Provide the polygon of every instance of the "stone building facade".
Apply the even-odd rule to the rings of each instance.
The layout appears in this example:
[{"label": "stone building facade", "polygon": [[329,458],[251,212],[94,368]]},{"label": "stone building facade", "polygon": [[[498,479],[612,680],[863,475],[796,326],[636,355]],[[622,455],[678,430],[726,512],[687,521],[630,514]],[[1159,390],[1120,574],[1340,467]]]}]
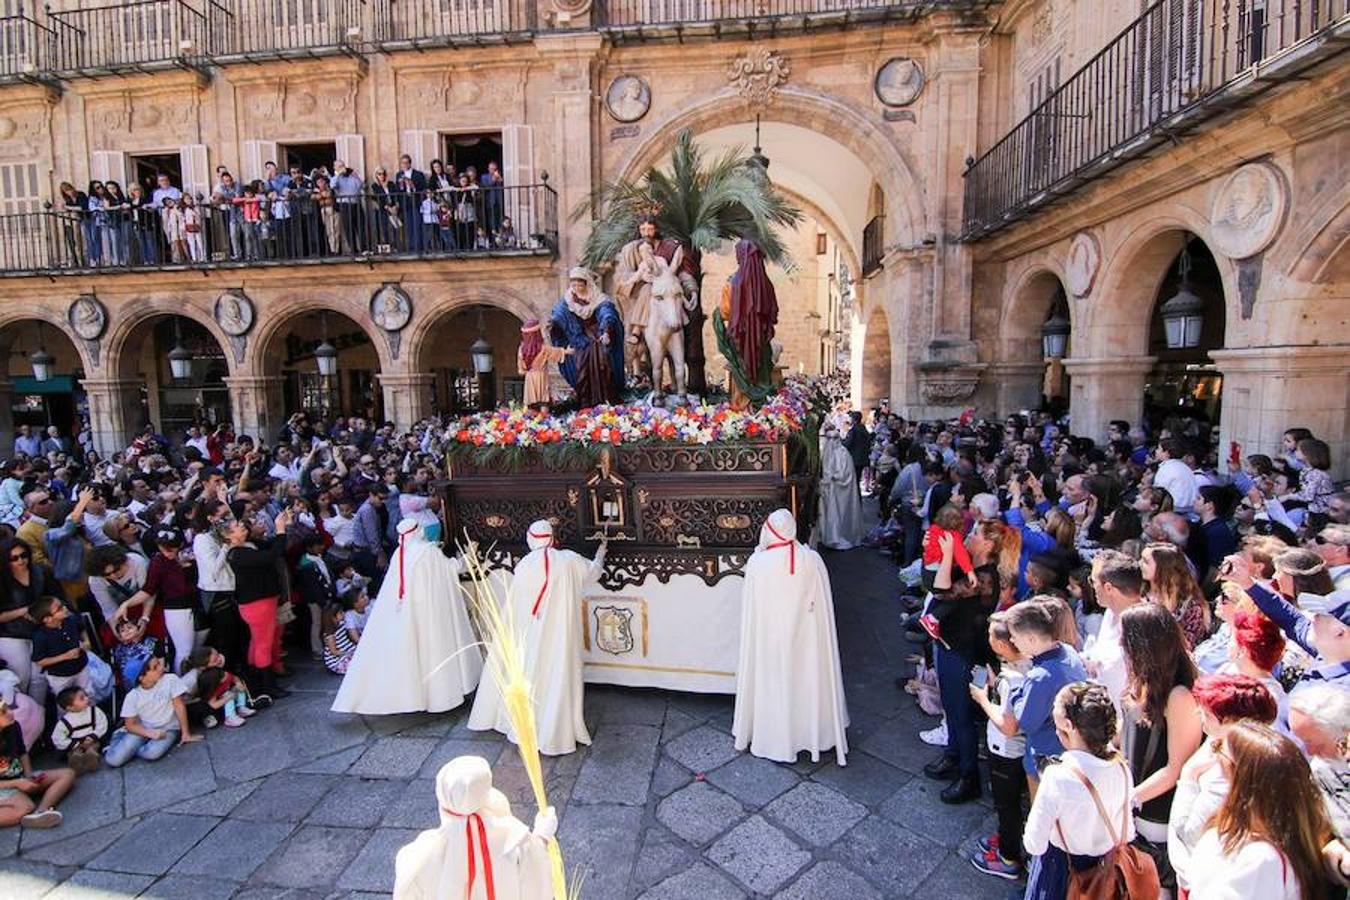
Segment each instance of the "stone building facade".
[{"label": "stone building facade", "polygon": [[[1282,428],[1299,423],[1332,440],[1342,472],[1347,450],[1345,108],[1345,2],[1323,3],[1295,32],[1275,34],[1273,15],[1299,0],[1268,2],[1266,25],[1245,20],[1250,47],[1217,43],[1231,5],[1209,0],[1162,0],[1144,24],[1137,0],[962,2],[819,0],[804,15],[800,3],[667,3],[656,0],[496,0],[460,5],[315,0],[302,22],[280,5],[246,0],[220,21],[216,5],[174,0],[194,14],[121,29],[117,46],[74,3],[3,20],[33,37],[0,61],[0,199],[10,256],[0,255],[0,343],[8,352],[12,395],[27,394],[30,355],[40,345],[83,395],[100,448],[116,449],[136,427],[196,397],[168,376],[167,350],[177,342],[201,349],[192,388],[218,390],[221,411],[247,431],[274,433],[288,407],[313,400],[314,344],[340,335],[337,406],[409,424],[470,391],[468,345],[485,335],[494,349],[494,393],[511,394],[517,321],[546,314],[589,228],[571,213],[603,183],[662,163],[680,131],[691,128],[708,154],[760,144],[771,176],[807,214],[791,242],[798,268],[774,275],[783,308],[784,365],[814,373],[849,355],[857,403],[884,398],[911,415],[945,415],[970,406],[1001,413],[1038,404],[1048,381],[1039,332],[1062,286],[1073,333],[1060,370],[1076,432],[1101,437],[1108,419],[1139,420],[1157,363],[1155,313],[1183,244],[1213,257],[1222,338],[1195,370],[1222,375],[1221,439],[1270,451]],[[209,193],[218,165],[249,181],[272,159],[329,152],[366,176],[408,154],[417,168],[484,140],[497,157],[530,241],[504,252],[332,256],[303,262],[229,262],[100,271],[22,256],[34,220],[62,183],[126,177],[169,159],[184,189]],[[1158,49],[1115,73],[1137,96],[1122,128],[1078,167],[1063,169],[1089,122],[1106,122],[1112,101],[1086,94],[1075,74],[1126,32],[1147,34]],[[703,294],[714,298],[732,267],[730,250],[708,262]],[[373,313],[392,286],[408,309],[389,329]],[[224,296],[247,298],[249,324],[220,321]],[[86,42],[79,54],[40,37],[79,26]],[[1198,100],[1218,92],[1228,101],[1217,117]],[[1167,71],[1148,68],[1155,58],[1180,61]],[[1219,58],[1220,80],[1199,78]]]}]

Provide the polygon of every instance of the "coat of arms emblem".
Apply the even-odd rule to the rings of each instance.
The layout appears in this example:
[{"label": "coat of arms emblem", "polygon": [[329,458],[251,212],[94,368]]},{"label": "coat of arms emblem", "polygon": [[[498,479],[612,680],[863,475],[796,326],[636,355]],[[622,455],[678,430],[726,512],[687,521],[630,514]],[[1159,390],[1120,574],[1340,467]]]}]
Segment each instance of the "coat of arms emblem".
[{"label": "coat of arms emblem", "polygon": [[632,629],[633,610],[613,606],[599,606],[594,609],[596,645],[602,650],[613,655],[621,655],[631,652],[634,648],[634,637]]}]

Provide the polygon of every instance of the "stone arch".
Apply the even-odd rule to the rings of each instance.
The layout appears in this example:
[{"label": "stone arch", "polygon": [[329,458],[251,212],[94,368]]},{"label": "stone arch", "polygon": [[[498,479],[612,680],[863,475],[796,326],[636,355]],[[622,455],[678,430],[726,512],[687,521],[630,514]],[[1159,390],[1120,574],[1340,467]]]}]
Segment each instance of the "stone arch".
[{"label": "stone arch", "polygon": [[508,287],[476,287],[454,292],[447,299],[439,301],[425,311],[415,308],[413,321],[405,331],[405,338],[415,354],[408,361],[410,368],[417,372],[431,372],[431,362],[436,350],[429,338],[440,324],[469,308],[477,306],[495,307],[511,314],[522,322],[531,317],[546,318],[551,304],[541,309],[530,303],[520,292]]},{"label": "stone arch", "polygon": [[[1056,291],[1064,286],[1063,270],[1057,260],[1045,259],[1032,264],[1010,281],[1003,300],[997,338],[1000,344],[998,358],[1001,362],[1016,363],[1040,362],[1042,358],[1041,329],[1050,312]],[[1071,327],[1077,318],[1072,302],[1068,304]]]},{"label": "stone arch", "polygon": [[14,336],[14,326],[20,326],[27,322],[39,322],[48,326],[74,348],[81,368],[87,376],[94,372],[102,360],[92,355],[85,341],[74,335],[64,314],[37,305],[29,307],[10,307],[0,314],[0,353],[8,358]]},{"label": "stone arch", "polygon": [[[1093,301],[1086,305],[1087,315],[1081,326],[1076,323],[1074,338],[1080,338],[1081,349],[1073,355],[1080,358],[1143,357],[1148,353],[1150,328],[1158,292],[1183,244],[1188,233],[1212,248],[1206,215],[1179,203],[1170,209],[1168,215],[1151,217],[1138,225],[1103,257],[1101,286],[1093,291]],[[1215,254],[1225,302],[1226,334],[1235,334],[1235,318],[1239,313],[1236,265],[1221,254]]]},{"label": "stone arch", "polygon": [[400,355],[396,363],[386,334],[370,321],[368,302],[371,291],[325,292],[321,291],[312,294],[288,295],[283,304],[275,300],[257,302],[259,319],[249,336],[248,360],[252,373],[270,376],[277,367],[279,340],[289,326],[310,313],[327,312],[348,319],[367,336],[378,358],[379,372],[389,372],[397,368],[406,368],[407,347],[407,327],[400,334]]},{"label": "stone arch", "polygon": [[1346,251],[1350,242],[1350,205],[1346,190],[1331,195],[1331,201],[1311,211],[1305,220],[1308,224],[1290,237],[1298,251],[1289,269],[1290,276],[1295,282],[1317,284],[1331,283],[1346,280],[1347,271],[1350,267],[1350,254]]},{"label": "stone arch", "polygon": [[859,408],[866,409],[876,405],[879,400],[890,395],[892,384],[892,368],[891,349],[893,345],[890,327],[890,318],[882,304],[878,303],[873,305],[864,322],[863,331],[860,342],[861,351],[859,363],[855,368],[858,388],[854,393],[860,404]]},{"label": "stone arch", "polygon": [[[901,141],[878,125],[874,116],[869,116],[846,101],[814,89],[800,86],[784,86],[778,90],[774,104],[762,113],[764,123],[779,122],[815,131],[847,148],[866,164],[874,180],[880,185],[888,206],[889,234],[896,238],[891,242],[909,246],[919,242],[928,231],[927,196],[917,165],[911,161]],[[741,97],[728,88],[690,105],[672,111],[654,124],[648,137],[624,157],[615,169],[621,177],[634,178],[656,164],[673,144],[677,133],[691,127],[696,133],[744,122],[750,117]]]},{"label": "stone arch", "polygon": [[104,339],[106,343],[107,377],[124,379],[137,377],[139,373],[136,367],[140,358],[143,342],[153,331],[148,326],[157,318],[178,316],[190,320],[205,329],[222,349],[229,375],[235,375],[238,368],[229,337],[219,327],[210,312],[200,309],[189,299],[167,309],[160,303],[141,300],[132,300],[118,304],[116,316],[109,314],[114,321]]}]

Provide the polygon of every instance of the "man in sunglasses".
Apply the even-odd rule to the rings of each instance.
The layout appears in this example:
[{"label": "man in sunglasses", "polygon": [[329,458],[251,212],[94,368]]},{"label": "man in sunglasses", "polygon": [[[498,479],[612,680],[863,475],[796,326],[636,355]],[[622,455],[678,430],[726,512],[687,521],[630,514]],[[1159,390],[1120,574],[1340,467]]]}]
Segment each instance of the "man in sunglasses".
[{"label": "man in sunglasses", "polygon": [[1324,560],[1329,574],[1337,591],[1350,591],[1350,525],[1334,523],[1324,528],[1308,542],[1307,547],[1317,553]]}]

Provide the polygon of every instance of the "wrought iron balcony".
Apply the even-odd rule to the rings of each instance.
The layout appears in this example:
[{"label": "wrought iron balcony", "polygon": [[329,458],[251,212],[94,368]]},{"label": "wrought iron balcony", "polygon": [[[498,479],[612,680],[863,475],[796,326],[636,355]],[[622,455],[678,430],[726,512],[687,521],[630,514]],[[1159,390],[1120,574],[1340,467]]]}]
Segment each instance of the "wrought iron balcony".
[{"label": "wrought iron balcony", "polygon": [[182,66],[196,67],[202,64],[208,52],[208,21],[204,14],[181,0],[138,0],[121,4],[48,12],[47,19],[52,31],[50,67],[62,76],[93,76],[131,71],[146,71]]},{"label": "wrought iron balcony", "polygon": [[862,274],[864,278],[881,269],[884,252],[884,215],[876,215],[864,227],[863,240]]},{"label": "wrought iron balcony", "polygon": [[191,218],[151,207],[105,209],[94,212],[72,208],[0,216],[0,276],[19,276],[216,268],[365,263],[470,257],[554,256],[557,249],[557,194],[546,184],[442,192],[438,194],[368,190],[342,198],[306,190],[253,198],[201,197]]},{"label": "wrought iron balcony", "polygon": [[371,33],[364,38],[383,50],[467,44],[501,43],[516,38],[527,38],[535,31],[537,22],[537,0],[374,0]]},{"label": "wrought iron balcony", "polygon": [[1283,83],[1343,50],[1350,27],[1350,0],[1159,0],[966,170],[963,239],[979,239],[1023,218],[1128,161],[1139,158],[1166,141]]},{"label": "wrought iron balcony", "polygon": [[211,20],[213,62],[222,63],[278,58],[300,58],[356,51],[365,38],[366,0],[207,0],[207,10]]},{"label": "wrought iron balcony", "polygon": [[613,32],[638,31],[644,36],[665,31],[723,34],[753,32],[762,27],[766,33],[788,30],[833,27],[868,22],[915,19],[939,9],[974,9],[992,5],[992,0],[596,0],[596,15],[602,29]]},{"label": "wrought iron balcony", "polygon": [[0,17],[0,80],[8,81],[41,79],[52,67],[51,59],[56,33],[53,29],[25,15],[19,14]]}]

